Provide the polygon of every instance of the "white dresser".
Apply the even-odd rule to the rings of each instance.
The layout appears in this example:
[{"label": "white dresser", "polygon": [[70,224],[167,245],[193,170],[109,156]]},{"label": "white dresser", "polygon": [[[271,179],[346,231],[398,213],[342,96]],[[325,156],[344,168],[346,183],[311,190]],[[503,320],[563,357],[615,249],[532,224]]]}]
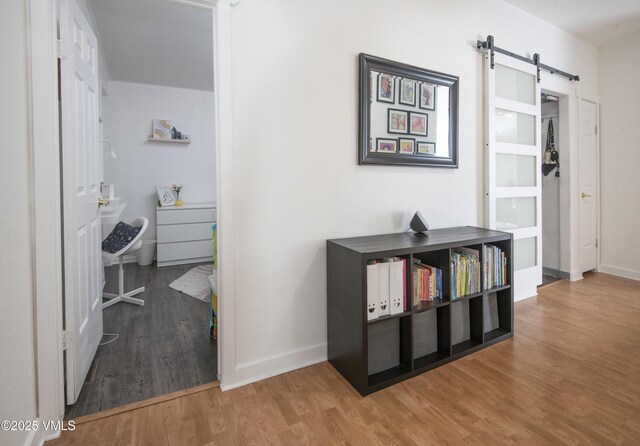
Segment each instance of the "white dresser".
[{"label": "white dresser", "polygon": [[172,206],[165,207],[157,206],[156,213],[157,237],[157,267],[174,265],[213,261],[212,225],[216,220],[216,205],[212,203],[204,203],[202,204],[186,204],[180,207]]}]

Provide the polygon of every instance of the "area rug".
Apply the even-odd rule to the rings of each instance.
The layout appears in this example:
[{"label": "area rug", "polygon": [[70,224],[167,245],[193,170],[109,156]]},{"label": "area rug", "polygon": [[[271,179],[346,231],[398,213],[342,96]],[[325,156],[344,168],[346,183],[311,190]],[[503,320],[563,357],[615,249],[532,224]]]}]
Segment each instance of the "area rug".
[{"label": "area rug", "polygon": [[213,272],[213,265],[203,265],[192,269],[174,281],[169,284],[169,287],[204,302],[211,302],[210,285],[208,278]]}]

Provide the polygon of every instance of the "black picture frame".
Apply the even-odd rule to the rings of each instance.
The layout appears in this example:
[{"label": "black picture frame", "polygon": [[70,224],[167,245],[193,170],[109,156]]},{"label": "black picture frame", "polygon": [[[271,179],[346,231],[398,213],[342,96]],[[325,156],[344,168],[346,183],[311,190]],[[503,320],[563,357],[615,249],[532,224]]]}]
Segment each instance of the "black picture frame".
[{"label": "black picture frame", "polygon": [[[416,154],[420,155],[421,156],[435,156],[436,150],[436,143],[434,142],[419,141],[417,142],[416,143]],[[432,146],[432,150],[423,152],[419,151],[421,146]]]},{"label": "black picture frame", "polygon": [[[389,108],[387,111],[387,133],[392,134],[409,134],[409,117],[410,111],[404,110]],[[399,114],[404,115],[404,130],[400,130],[392,129],[392,114]]]},{"label": "black picture frame", "polygon": [[[428,137],[428,114],[419,112],[409,112],[408,127],[408,134],[419,136]],[[424,132],[420,131],[414,131],[413,126],[413,116],[417,116],[424,119]]]},{"label": "black picture frame", "polygon": [[[395,99],[396,81],[395,76],[389,75],[382,72],[378,74],[376,85],[377,92],[376,97],[377,102],[383,102],[388,103],[395,104]],[[390,79],[390,86],[391,90],[389,98],[381,97],[382,85],[382,81],[386,78]]]},{"label": "black picture frame", "polygon": [[[400,78],[398,82],[398,103],[401,104],[410,106],[415,107],[416,105],[416,91],[417,81],[412,79]],[[405,88],[405,84],[413,84],[409,88],[412,90],[411,99],[406,99],[404,96]]]},{"label": "black picture frame", "polygon": [[[382,154],[386,156],[393,154],[397,154],[398,152],[399,147],[398,143],[398,139],[390,138],[376,138],[376,153],[378,153]],[[380,151],[380,144],[382,143],[392,143],[396,146],[395,147],[394,151]]]},{"label": "black picture frame", "polygon": [[[431,84],[425,83],[420,83],[418,86],[419,95],[418,93],[418,107],[421,109],[435,111],[436,101],[436,86]],[[431,101],[428,102],[427,105],[423,105],[424,101],[423,101],[425,94],[425,88],[427,91],[431,90]],[[429,108],[429,102],[432,105]]]},{"label": "black picture frame", "polygon": [[[458,164],[459,100],[459,80],[458,76],[438,72],[362,53],[358,55],[359,61],[359,117],[358,140],[358,164],[363,165],[397,165],[435,167],[457,168]],[[384,138],[385,134],[371,135],[371,72],[383,73],[397,77],[413,79],[419,82],[435,85],[440,96],[447,90],[436,87],[448,87],[448,97],[449,101],[448,114],[436,111],[429,111],[428,114],[437,113],[437,120],[444,119],[448,121],[449,134],[444,138],[448,144],[449,150],[448,156],[433,156],[417,153],[413,155],[403,154],[380,153],[369,149],[370,138]],[[438,135],[439,143],[443,135]],[[431,117],[427,120],[432,121]]]},{"label": "black picture frame", "polygon": [[[417,147],[416,143],[416,139],[412,138],[402,137],[398,139],[398,152],[396,152],[400,155],[411,155],[416,153]],[[410,142],[411,142],[413,146],[411,152],[403,152],[402,149],[402,145],[403,141]]]}]

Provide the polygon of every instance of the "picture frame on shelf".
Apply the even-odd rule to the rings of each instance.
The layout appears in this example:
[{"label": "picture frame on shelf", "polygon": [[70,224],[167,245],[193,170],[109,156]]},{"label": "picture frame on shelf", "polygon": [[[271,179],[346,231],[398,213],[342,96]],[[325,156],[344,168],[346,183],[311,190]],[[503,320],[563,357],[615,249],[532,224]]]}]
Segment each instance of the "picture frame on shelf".
[{"label": "picture frame on shelf", "polygon": [[171,186],[156,186],[156,190],[159,203],[162,207],[169,206],[175,206],[176,202],[175,196]]},{"label": "picture frame on shelf", "polygon": [[152,137],[156,139],[165,139],[169,140],[172,139],[172,125],[170,120],[156,119],[152,119]]},{"label": "picture frame on shelf", "polygon": [[101,198],[107,200],[114,200],[115,197],[114,186],[115,185],[111,184],[102,183],[101,186]]},{"label": "picture frame on shelf", "polygon": [[408,122],[409,112],[402,110],[389,108],[387,111],[387,133],[403,134],[407,134],[409,129],[408,126]]},{"label": "picture frame on shelf", "polygon": [[436,90],[436,86],[431,84],[421,83],[419,86],[419,97],[420,95],[419,104],[419,108],[427,110],[435,111]]},{"label": "picture frame on shelf", "polygon": [[417,81],[410,79],[403,78],[399,80],[399,89],[400,93],[399,98],[399,103],[405,105],[416,107],[416,87]]},{"label": "picture frame on shelf", "polygon": [[393,154],[397,153],[398,149],[398,140],[390,138],[376,138],[376,152],[380,153]]},{"label": "picture frame on shelf", "polygon": [[378,74],[377,91],[377,101],[391,103],[395,103],[395,77],[391,75],[383,73]]},{"label": "picture frame on shelf", "polygon": [[435,156],[436,152],[436,144],[432,142],[417,142],[417,146],[416,153],[424,155]]},{"label": "picture frame on shelf", "polygon": [[428,136],[428,116],[426,113],[414,112],[409,112],[409,128],[408,133],[412,135],[424,136]]},{"label": "picture frame on shelf", "polygon": [[399,138],[398,152],[399,154],[412,155],[416,152],[416,140],[412,138]]}]

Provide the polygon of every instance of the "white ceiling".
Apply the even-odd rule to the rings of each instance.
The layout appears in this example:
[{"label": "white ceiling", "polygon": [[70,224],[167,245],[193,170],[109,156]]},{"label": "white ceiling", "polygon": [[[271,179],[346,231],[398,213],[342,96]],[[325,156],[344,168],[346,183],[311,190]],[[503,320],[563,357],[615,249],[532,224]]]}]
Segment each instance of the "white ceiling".
[{"label": "white ceiling", "polygon": [[640,0],[503,0],[596,46],[601,46],[613,42],[636,32],[640,32]]},{"label": "white ceiling", "polygon": [[176,4],[165,0],[87,0],[99,29],[95,30],[105,56],[108,69],[113,80],[150,84],[213,91],[213,48],[212,15],[210,10]]}]

